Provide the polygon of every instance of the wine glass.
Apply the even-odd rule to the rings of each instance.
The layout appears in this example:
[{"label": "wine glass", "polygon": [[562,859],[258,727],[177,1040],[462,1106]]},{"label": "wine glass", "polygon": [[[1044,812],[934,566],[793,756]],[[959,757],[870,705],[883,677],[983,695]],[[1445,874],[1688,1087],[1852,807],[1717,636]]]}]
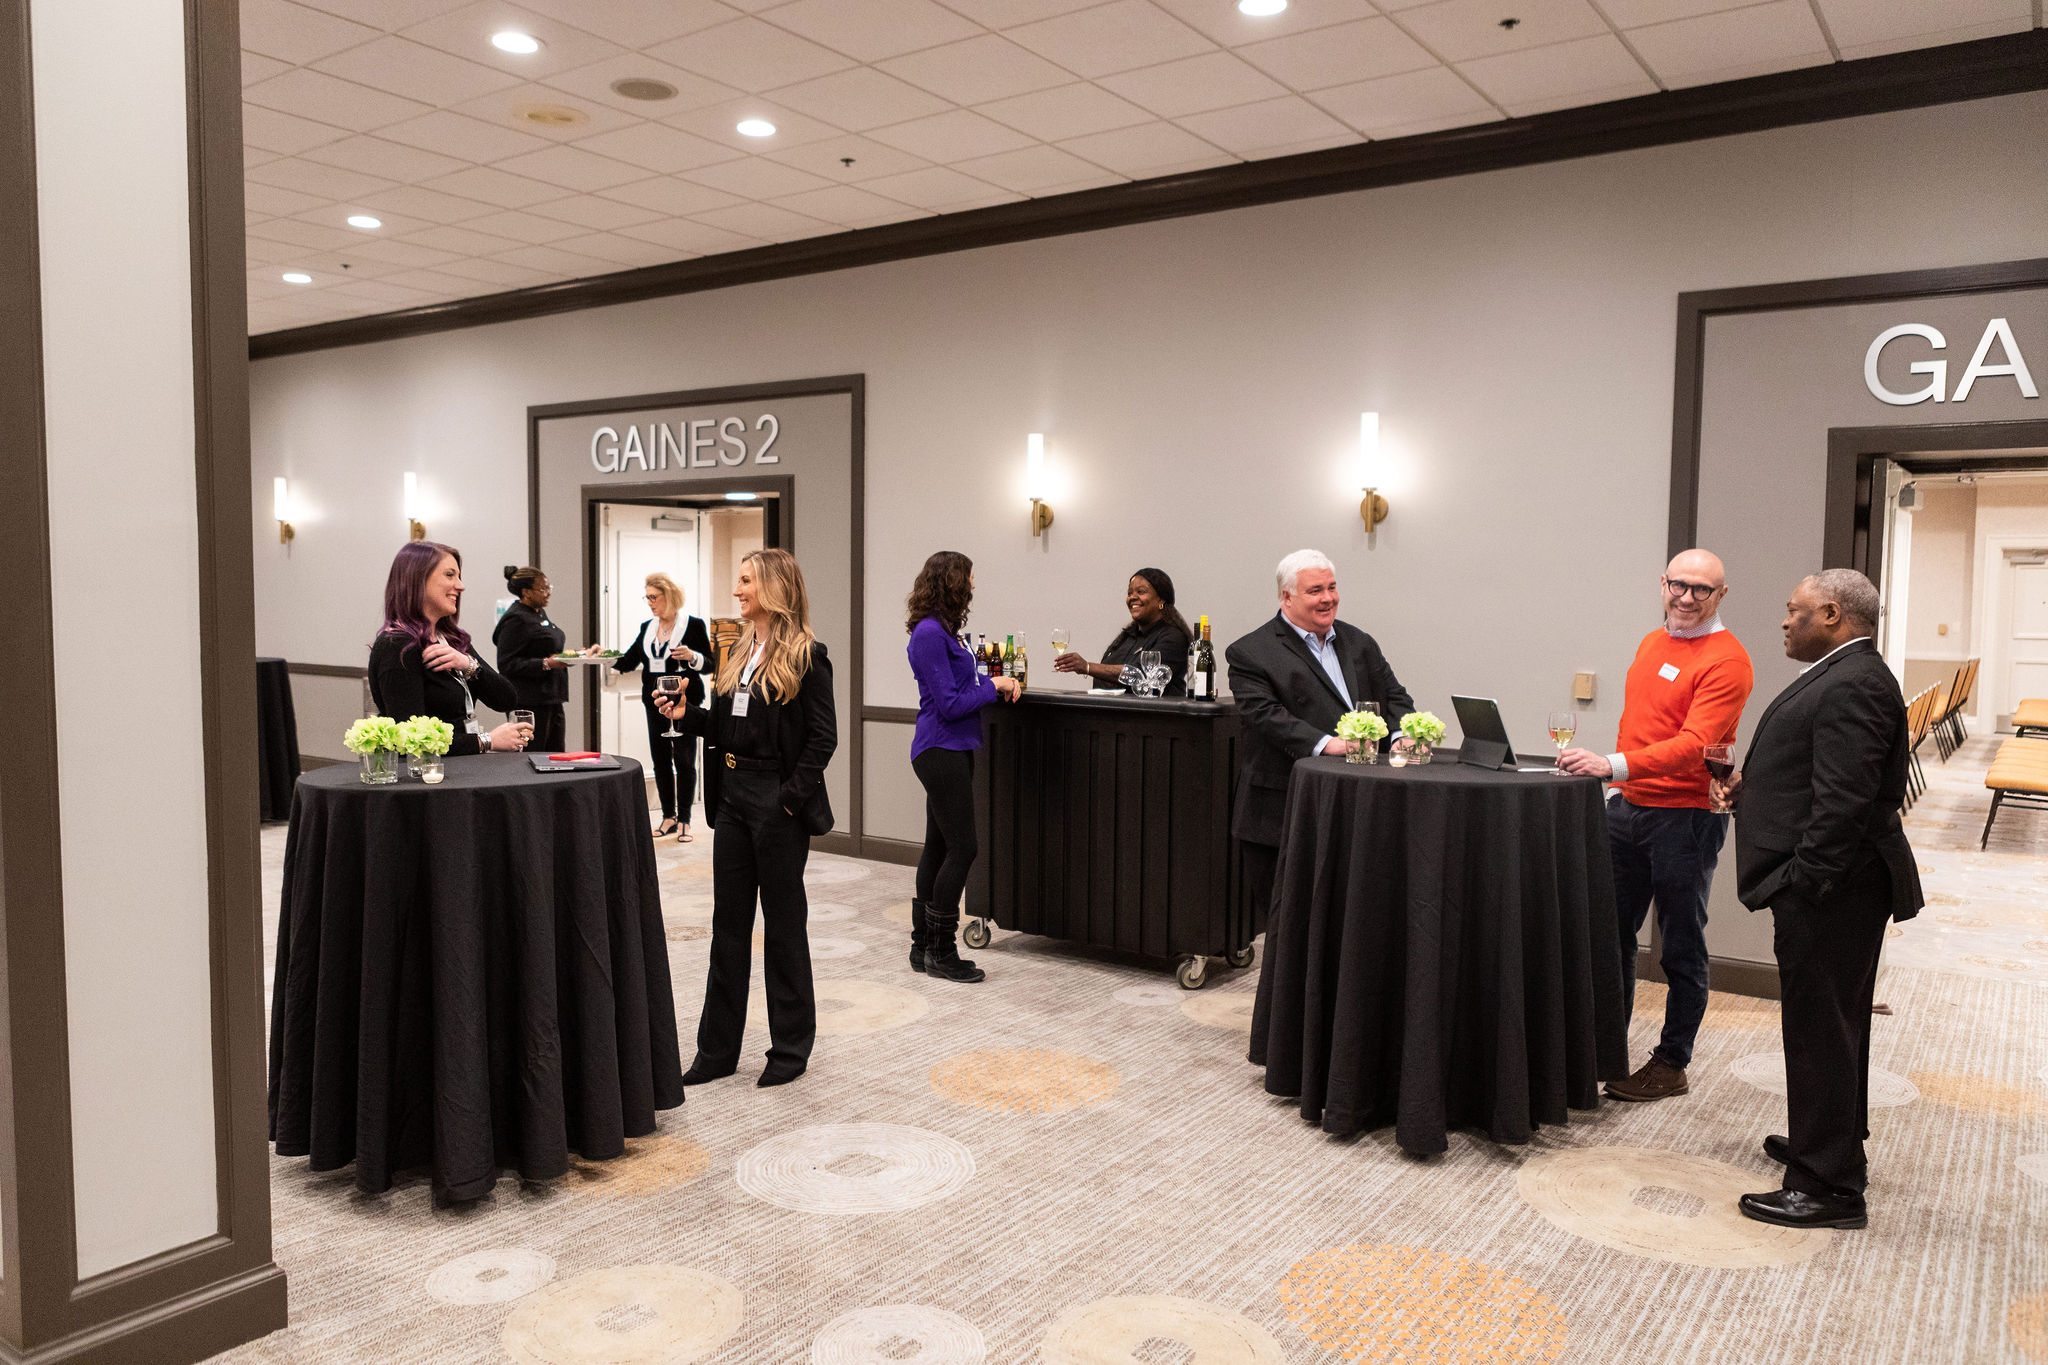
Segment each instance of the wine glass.
[{"label": "wine glass", "polygon": [[1050,642],[1056,657],[1069,652],[1070,638],[1067,628],[1060,626],[1056,626],[1051,629]]},{"label": "wine glass", "polygon": [[1703,761],[1711,776],[1716,780],[1725,784],[1734,774],[1734,746],[1731,742],[1706,745],[1703,750]]},{"label": "wine glass", "polygon": [[1548,714],[1548,731],[1559,752],[1557,772],[1563,774],[1561,763],[1563,753],[1575,737],[1577,729],[1577,717],[1575,711],[1556,711]]},{"label": "wine glass", "polygon": [[[684,690],[684,677],[674,674],[664,674],[657,678],[656,685],[658,691],[670,698],[671,704]],[[660,737],[674,739],[683,737],[682,733],[676,729],[674,717],[670,716],[667,730]]]}]

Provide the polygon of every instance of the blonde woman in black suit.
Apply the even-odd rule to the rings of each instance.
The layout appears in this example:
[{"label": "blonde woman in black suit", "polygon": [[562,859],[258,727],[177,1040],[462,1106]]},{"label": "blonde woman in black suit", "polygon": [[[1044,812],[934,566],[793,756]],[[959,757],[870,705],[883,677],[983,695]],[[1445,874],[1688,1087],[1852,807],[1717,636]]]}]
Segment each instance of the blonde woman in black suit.
[{"label": "blonde woman in black suit", "polygon": [[664,732],[671,728],[654,707],[658,678],[670,673],[685,677],[685,697],[690,705],[701,705],[705,693],[701,673],[711,665],[711,647],[704,620],[684,612],[684,590],[668,575],[657,572],[645,579],[645,599],[652,614],[641,626],[632,644],[612,666],[619,673],[641,671],[642,692],[652,764],[664,818],[655,837],[676,836],[678,842],[693,842],[688,821],[695,797],[697,740],[693,734],[671,739]]}]

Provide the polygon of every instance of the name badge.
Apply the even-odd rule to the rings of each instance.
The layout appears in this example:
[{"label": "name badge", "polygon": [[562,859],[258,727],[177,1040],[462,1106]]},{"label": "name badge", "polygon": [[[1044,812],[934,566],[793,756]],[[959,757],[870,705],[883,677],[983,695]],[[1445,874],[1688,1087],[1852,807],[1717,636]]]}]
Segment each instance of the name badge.
[{"label": "name badge", "polygon": [[751,698],[751,693],[749,689],[735,689],[731,714],[735,718],[743,718],[748,715]]},{"label": "name badge", "polygon": [[1675,665],[1667,663],[1658,670],[1659,676],[1666,681],[1673,681],[1679,677],[1680,669]]},{"label": "name badge", "polygon": [[480,733],[479,727],[474,717],[472,716],[466,720],[465,727],[467,733],[474,734]]}]

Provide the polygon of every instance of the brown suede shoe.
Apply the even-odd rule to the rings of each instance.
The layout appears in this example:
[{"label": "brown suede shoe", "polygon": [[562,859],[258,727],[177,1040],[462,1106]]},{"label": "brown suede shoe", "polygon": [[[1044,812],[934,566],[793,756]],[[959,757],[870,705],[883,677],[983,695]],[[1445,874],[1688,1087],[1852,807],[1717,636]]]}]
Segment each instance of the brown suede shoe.
[{"label": "brown suede shoe", "polygon": [[1626,1080],[1607,1082],[1604,1093],[1611,1098],[1628,1102],[1649,1102],[1688,1093],[1686,1073],[1683,1069],[1670,1067],[1653,1057]]}]

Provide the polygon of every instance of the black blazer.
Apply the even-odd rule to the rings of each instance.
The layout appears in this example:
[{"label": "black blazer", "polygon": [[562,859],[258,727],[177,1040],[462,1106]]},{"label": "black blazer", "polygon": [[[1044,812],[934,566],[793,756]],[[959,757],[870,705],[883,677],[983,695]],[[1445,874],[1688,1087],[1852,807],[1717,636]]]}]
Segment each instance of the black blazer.
[{"label": "black blazer", "polygon": [[[401,721],[422,714],[448,722],[455,730],[450,755],[474,754],[481,751],[478,736],[466,732],[464,685],[449,672],[430,670],[424,665],[422,651],[402,632],[381,632],[373,644],[369,664],[369,686],[378,713]],[[503,713],[520,705],[513,685],[479,659],[477,672],[468,685],[477,702]]]},{"label": "black blazer", "polygon": [[1890,872],[1892,918],[1910,919],[1924,903],[1915,856],[1901,826],[1899,811],[1906,785],[1908,739],[1904,703],[1898,683],[1868,639],[1854,642],[1807,671],[1773,700],[1759,721],[1744,762],[1735,823],[1739,899],[1751,909],[1811,910],[1848,876],[1878,859]]},{"label": "black blazer", "polygon": [[632,644],[611,666],[619,673],[641,670],[642,702],[651,705],[655,694],[656,680],[664,673],[682,674],[685,678],[685,698],[689,705],[702,706],[706,692],[702,672],[712,667],[711,646],[706,625],[702,618],[689,616],[684,626],[681,642],[695,653],[699,664],[694,668],[669,657],[656,661],[650,659],[647,643],[654,630],[655,622],[652,617],[643,623]]},{"label": "black blazer", "polygon": [[[837,742],[832,670],[824,643],[813,642],[810,665],[794,697],[767,701],[756,686],[748,717],[760,716],[767,726],[779,759],[780,803],[813,835],[823,835],[833,829],[834,820],[822,778]],[[676,716],[677,725],[687,734],[704,736],[705,742],[705,821],[715,829],[724,767],[724,753],[733,733],[732,695],[712,692],[709,709],[691,705]]]},{"label": "black blazer", "polygon": [[492,638],[497,647],[497,671],[514,685],[520,708],[531,709],[565,703],[569,692],[568,669],[549,670],[543,665],[547,657],[565,649],[565,633],[543,613],[516,599],[496,625]]},{"label": "black blazer", "polygon": [[[1273,619],[1227,646],[1228,679],[1234,702],[1243,719],[1242,762],[1232,821],[1232,836],[1250,842],[1278,846],[1289,778],[1295,761],[1312,754],[1319,739],[1334,733],[1336,722],[1346,709],[1341,696],[1291,624],[1277,612]],[[1340,620],[1332,627],[1341,669],[1353,702],[1376,701],[1391,733],[1414,704],[1371,636]]]}]

